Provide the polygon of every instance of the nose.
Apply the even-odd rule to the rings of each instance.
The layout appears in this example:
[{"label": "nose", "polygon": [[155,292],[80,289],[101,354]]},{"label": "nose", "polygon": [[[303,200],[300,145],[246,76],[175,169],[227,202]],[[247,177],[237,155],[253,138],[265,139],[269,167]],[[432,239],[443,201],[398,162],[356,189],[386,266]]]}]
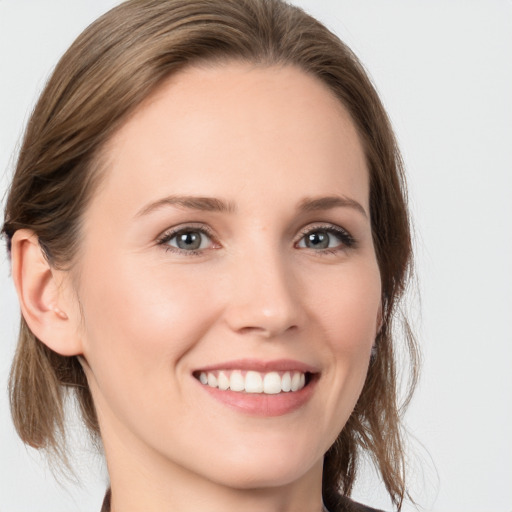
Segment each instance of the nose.
[{"label": "nose", "polygon": [[240,334],[250,334],[269,339],[299,328],[301,320],[304,316],[301,305],[299,285],[294,276],[293,270],[276,251],[265,251],[265,255],[260,252],[249,257],[243,256],[235,265],[229,279],[229,297],[225,312],[225,319],[231,329]]}]

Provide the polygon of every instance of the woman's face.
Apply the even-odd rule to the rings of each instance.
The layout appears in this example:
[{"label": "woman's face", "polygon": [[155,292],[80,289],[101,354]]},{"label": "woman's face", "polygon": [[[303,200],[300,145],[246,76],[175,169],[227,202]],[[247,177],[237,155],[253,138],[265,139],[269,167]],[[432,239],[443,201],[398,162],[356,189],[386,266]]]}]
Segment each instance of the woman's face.
[{"label": "woman's face", "polygon": [[261,67],[233,63],[215,67],[187,69],[169,80],[128,120],[107,146],[105,176],[85,215],[77,274],[82,318],[76,318],[88,378],[96,405],[110,467],[138,467],[139,474],[178,473],[238,488],[282,485],[321,473],[322,457],[347,421],[362,389],[379,320],[381,288],[369,217],[369,178],[361,143],[348,113],[320,81],[293,67]]}]

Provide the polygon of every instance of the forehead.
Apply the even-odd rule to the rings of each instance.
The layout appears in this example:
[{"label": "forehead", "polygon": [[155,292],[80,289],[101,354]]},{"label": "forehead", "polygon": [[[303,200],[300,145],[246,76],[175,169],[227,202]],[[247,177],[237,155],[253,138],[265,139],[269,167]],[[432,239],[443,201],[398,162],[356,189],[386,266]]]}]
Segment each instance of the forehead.
[{"label": "forehead", "polygon": [[248,187],[268,187],[270,183],[283,183],[290,190],[303,188],[303,195],[322,195],[339,185],[340,192],[359,195],[358,200],[367,206],[368,176],[363,149],[353,122],[343,105],[321,81],[292,66],[267,67],[238,63],[231,63],[216,66],[188,68],[174,75],[140,106],[106,146],[106,182],[99,195],[115,191],[115,197],[108,198],[110,202],[120,199],[125,203],[156,199],[158,195],[177,193],[214,196],[238,195]]}]

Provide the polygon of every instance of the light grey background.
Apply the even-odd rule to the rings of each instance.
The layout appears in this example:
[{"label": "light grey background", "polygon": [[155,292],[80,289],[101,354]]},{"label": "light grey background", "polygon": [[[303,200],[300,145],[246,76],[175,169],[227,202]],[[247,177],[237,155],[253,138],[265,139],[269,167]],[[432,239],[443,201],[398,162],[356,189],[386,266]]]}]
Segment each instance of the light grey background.
[{"label": "light grey background", "polygon": [[[352,47],[372,76],[394,124],[408,169],[411,203],[416,229],[417,266],[422,316],[418,316],[418,300],[410,301],[424,355],[423,377],[406,422],[414,436],[412,462],[413,491],[424,510],[440,512],[512,512],[512,114],[512,2],[508,0],[394,0],[294,0],[324,22]],[[84,27],[117,2],[113,0],[0,0],[0,194],[4,193],[24,124],[37,96],[56,61]],[[5,390],[10,360],[14,349],[18,319],[18,311],[6,257],[0,255],[0,512],[82,512],[99,510],[107,476],[101,463],[81,441],[83,435],[76,426],[78,475],[83,485],[57,484],[41,459],[17,440],[10,421]],[[374,473],[368,468],[358,483],[355,497],[370,505],[391,509]]]}]

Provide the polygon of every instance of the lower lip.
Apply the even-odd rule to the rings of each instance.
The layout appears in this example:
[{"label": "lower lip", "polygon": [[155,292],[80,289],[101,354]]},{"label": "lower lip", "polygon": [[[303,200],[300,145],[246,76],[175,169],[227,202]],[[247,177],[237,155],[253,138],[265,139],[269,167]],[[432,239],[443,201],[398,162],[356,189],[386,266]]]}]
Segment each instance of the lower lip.
[{"label": "lower lip", "polygon": [[227,390],[223,390],[198,383],[210,396],[228,406],[239,411],[250,415],[271,417],[284,415],[292,412],[302,407],[308,402],[312,395],[318,379],[314,377],[305,387],[298,391],[294,392],[283,392],[276,394],[252,393],[238,392]]}]

